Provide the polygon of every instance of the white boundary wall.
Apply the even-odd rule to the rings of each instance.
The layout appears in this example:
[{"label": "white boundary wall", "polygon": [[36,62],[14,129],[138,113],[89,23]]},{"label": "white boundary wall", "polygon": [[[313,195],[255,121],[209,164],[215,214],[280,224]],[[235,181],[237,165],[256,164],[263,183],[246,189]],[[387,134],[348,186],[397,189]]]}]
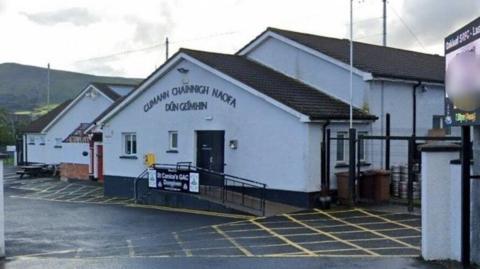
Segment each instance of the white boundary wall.
[{"label": "white boundary wall", "polygon": [[449,164],[453,160],[458,159],[459,155],[458,146],[452,146],[440,145],[436,147],[433,145],[422,148],[422,184],[421,188],[422,192],[422,246],[421,251],[422,257],[426,260],[451,260],[460,261],[461,245],[461,199],[460,172],[459,165]]}]

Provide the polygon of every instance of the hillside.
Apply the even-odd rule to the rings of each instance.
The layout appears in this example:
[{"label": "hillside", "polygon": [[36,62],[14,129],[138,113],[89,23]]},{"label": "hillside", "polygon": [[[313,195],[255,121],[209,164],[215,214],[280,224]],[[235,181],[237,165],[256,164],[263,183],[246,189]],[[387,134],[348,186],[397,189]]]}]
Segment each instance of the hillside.
[{"label": "hillside", "polygon": [[[0,107],[13,112],[18,111],[29,111],[46,104],[47,80],[47,69],[40,67],[24,65],[13,63],[4,63],[0,65]],[[125,83],[139,82],[141,79],[135,79],[116,77],[105,77],[66,71],[51,69],[50,74],[50,83],[51,87],[50,94],[50,103],[60,103],[75,96],[80,91],[90,82]]]}]

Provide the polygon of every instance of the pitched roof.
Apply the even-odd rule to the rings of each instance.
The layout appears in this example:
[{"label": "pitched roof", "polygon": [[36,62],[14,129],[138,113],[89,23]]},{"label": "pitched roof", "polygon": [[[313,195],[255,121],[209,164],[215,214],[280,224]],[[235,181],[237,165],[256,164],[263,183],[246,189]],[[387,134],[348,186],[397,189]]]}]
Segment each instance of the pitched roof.
[{"label": "pitched roof", "polygon": [[[358,42],[354,42],[353,47],[353,65],[358,69],[370,73],[375,77],[384,77],[411,80],[417,80],[440,83],[444,83],[444,57],[437,55],[428,54],[412,51]],[[340,39],[290,31],[274,28],[269,28],[266,30],[280,35],[349,65],[349,58],[350,42],[346,39]]]},{"label": "pitched roof", "polygon": [[[87,132],[89,132],[92,127],[104,117],[111,111],[120,104],[122,103],[122,102],[128,95],[124,96],[122,96],[119,98],[97,116],[90,124],[86,129]],[[132,90],[131,92],[133,92]]]},{"label": "pitched roof", "polygon": [[[283,104],[305,115],[309,116],[311,120],[316,120],[337,119],[344,120],[349,119],[349,105],[337,99],[299,81],[284,75],[267,67],[252,61],[243,56],[215,53],[185,49],[181,49],[180,51],[241,82]],[[371,115],[357,108],[353,108],[353,115],[354,119],[375,120],[376,116]]]},{"label": "pitched roof", "polygon": [[62,103],[54,108],[44,115],[33,121],[26,127],[23,130],[24,132],[29,133],[39,133],[58,115],[70,104],[72,100],[71,99]]},{"label": "pitched roof", "polygon": [[108,97],[114,101],[121,97],[123,96],[111,88],[117,86],[131,87],[132,89],[136,87],[138,84],[126,84],[110,83],[106,83],[92,82],[94,83],[89,83],[92,85]]}]

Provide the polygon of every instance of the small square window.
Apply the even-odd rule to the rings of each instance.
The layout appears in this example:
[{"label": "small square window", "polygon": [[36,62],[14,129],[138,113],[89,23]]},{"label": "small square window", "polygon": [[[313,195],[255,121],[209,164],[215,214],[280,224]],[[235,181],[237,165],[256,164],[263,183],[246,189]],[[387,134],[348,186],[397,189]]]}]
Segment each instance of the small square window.
[{"label": "small square window", "polygon": [[62,142],[62,139],[60,138],[55,138],[55,145],[57,146],[61,146]]},{"label": "small square window", "polygon": [[346,132],[337,132],[337,141],[336,139],[337,145],[336,158],[337,162],[346,162],[346,156],[348,156],[348,133]]},{"label": "small square window", "polygon": [[169,150],[178,150],[178,132],[176,131],[169,131]]},{"label": "small square window", "polygon": [[[360,161],[366,161],[367,156],[366,155],[366,141],[368,141],[364,139],[358,140],[359,145],[358,148],[359,152],[358,153],[358,157]],[[358,131],[358,136],[367,136],[368,134],[368,132],[364,131],[360,131],[359,133]]]},{"label": "small square window", "polygon": [[136,134],[134,133],[124,133],[122,134],[123,140],[123,154],[128,156],[131,155],[136,155],[137,153],[137,147]]}]

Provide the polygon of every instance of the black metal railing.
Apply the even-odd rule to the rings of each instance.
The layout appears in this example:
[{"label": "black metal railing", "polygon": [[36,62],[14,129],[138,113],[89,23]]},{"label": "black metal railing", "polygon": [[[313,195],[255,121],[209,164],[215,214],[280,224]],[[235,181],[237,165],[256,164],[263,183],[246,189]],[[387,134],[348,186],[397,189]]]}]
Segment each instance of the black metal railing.
[{"label": "black metal railing", "polygon": [[[160,163],[152,165],[152,168],[164,168],[187,171],[196,172],[200,173],[200,194],[223,204],[227,206],[231,206],[237,209],[239,207],[248,211],[254,211],[258,214],[265,215],[266,184],[257,181],[235,176],[201,167],[193,166],[191,162],[179,162],[175,164],[162,164]],[[138,192],[139,181],[147,178],[148,169],[145,169],[134,181],[134,198],[136,201],[140,199]]]}]

